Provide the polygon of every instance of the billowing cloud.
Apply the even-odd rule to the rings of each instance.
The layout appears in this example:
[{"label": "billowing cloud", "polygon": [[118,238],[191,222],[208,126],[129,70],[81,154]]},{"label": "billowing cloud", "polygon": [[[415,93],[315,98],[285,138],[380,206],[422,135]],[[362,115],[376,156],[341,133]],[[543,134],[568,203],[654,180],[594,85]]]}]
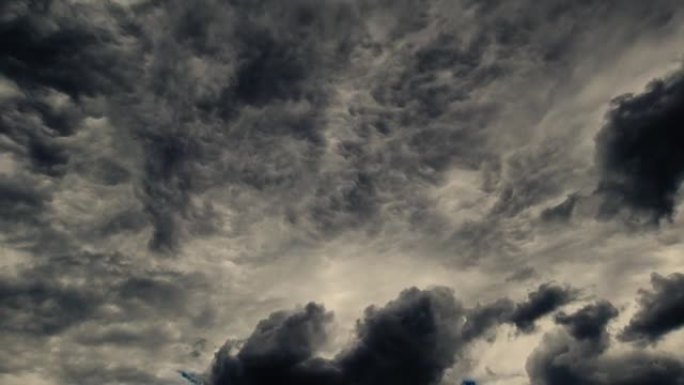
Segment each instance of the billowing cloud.
[{"label": "billowing cloud", "polygon": [[627,341],[648,341],[653,342],[657,341],[670,332],[684,326],[684,275],[680,273],[674,273],[666,277],[656,274],[651,275],[652,290],[645,289],[640,291],[641,296],[639,301],[640,308],[623,331],[620,339]]},{"label": "billowing cloud", "polygon": [[602,214],[612,216],[624,208],[645,216],[647,220],[656,222],[662,218],[672,218],[676,204],[676,194],[684,176],[684,160],[681,149],[684,144],[684,136],[680,123],[684,117],[684,71],[680,70],[667,77],[655,80],[649,84],[645,92],[635,95],[628,94],[616,98],[607,117],[608,122],[602,129],[597,138],[597,158],[601,172],[601,181],[597,191],[606,195],[602,208]]},{"label": "billowing cloud", "polygon": [[555,322],[564,326],[573,337],[578,340],[599,340],[602,336],[604,332],[605,326],[611,319],[617,317],[618,313],[617,309],[609,302],[605,301],[601,301],[594,304],[587,305],[576,312],[569,315],[563,312],[560,313],[555,316]]},{"label": "billowing cloud", "polygon": [[[367,308],[363,318],[357,322],[355,342],[331,359],[325,359],[316,354],[326,339],[326,325],[333,316],[321,306],[311,303],[295,312],[278,312],[261,321],[248,339],[242,344],[228,343],[218,352],[206,380],[211,384],[274,384],[278,383],[321,384],[381,384],[389,382],[399,384],[435,384],[439,382],[445,370],[452,366],[468,344],[497,324],[489,321],[480,322],[489,311],[478,309],[469,311],[456,301],[451,290],[442,287],[429,290],[408,289],[402,292],[399,297],[380,308],[373,306]],[[501,304],[497,302],[491,309],[501,308]]]},{"label": "billowing cloud", "polygon": [[669,385],[684,383],[684,363],[675,356],[661,352],[639,351],[615,352],[610,349],[610,340],[605,328],[607,324],[615,315],[615,309],[609,303],[601,302],[585,307],[574,314],[561,316],[557,320],[566,327],[545,335],[540,345],[527,360],[527,369],[532,385],[568,384],[591,385],[612,384],[639,384],[643,383]]},{"label": "billowing cloud", "polygon": [[548,283],[540,285],[536,291],[529,293],[527,301],[517,304],[511,316],[511,321],[515,324],[517,328],[524,332],[529,332],[534,329],[536,320],[554,311],[573,300],[576,296],[576,291],[572,289],[554,284]]},{"label": "billowing cloud", "polygon": [[[438,384],[446,369],[456,364],[466,351],[468,346],[482,338],[488,338],[492,330],[505,323],[512,323],[528,333],[535,320],[572,299],[572,290],[558,286],[542,285],[537,291],[530,293],[528,301],[516,305],[509,299],[500,299],[489,304],[466,308],[454,296],[450,289],[439,287],[428,290],[407,289],[383,307],[370,306],[365,310],[363,319],[356,322],[356,339],[332,359],[322,358],[318,353],[328,338],[326,332],[333,316],[323,306],[311,303],[293,312],[276,312],[260,322],[245,342],[229,341],[219,350],[205,380],[211,384],[233,383],[238,384],[306,383],[317,384],[379,384],[389,382],[403,384]],[[566,324],[575,324],[572,329],[587,335],[595,328],[602,330],[608,320],[618,313],[608,302],[585,308],[570,317],[561,313],[557,319]]]}]

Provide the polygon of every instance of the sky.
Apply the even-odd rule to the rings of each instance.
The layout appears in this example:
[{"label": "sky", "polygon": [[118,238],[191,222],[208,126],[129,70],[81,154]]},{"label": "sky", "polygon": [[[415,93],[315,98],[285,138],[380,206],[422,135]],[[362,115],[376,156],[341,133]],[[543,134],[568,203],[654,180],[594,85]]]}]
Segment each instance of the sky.
[{"label": "sky", "polygon": [[203,384],[208,385],[565,385],[684,385],[684,147],[684,3],[678,0],[53,0],[3,0],[0,7],[0,384],[13,385]]}]

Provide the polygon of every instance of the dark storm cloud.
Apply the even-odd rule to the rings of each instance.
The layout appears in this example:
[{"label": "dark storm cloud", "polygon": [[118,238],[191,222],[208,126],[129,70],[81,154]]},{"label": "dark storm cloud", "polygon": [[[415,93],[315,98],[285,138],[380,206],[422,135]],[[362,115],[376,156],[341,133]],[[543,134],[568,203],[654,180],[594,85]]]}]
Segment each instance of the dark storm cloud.
[{"label": "dark storm cloud", "polygon": [[[537,320],[551,313],[572,301],[576,298],[577,290],[548,283],[540,285],[535,291],[529,293],[526,301],[515,303],[506,297],[485,305],[480,305],[468,310],[466,323],[464,324],[462,333],[464,339],[468,340],[471,336],[475,338],[480,337],[488,330],[503,323],[513,324],[518,330],[527,333],[533,331]],[[560,317],[570,323],[576,323],[578,328],[587,331],[581,323],[585,322],[590,323],[596,317],[602,317],[608,310],[603,307],[610,304],[599,304],[597,310],[590,306],[585,309],[585,315],[576,314],[570,317],[561,312],[556,319]]]},{"label": "dark storm cloud", "polygon": [[501,302],[471,311],[466,310],[455,300],[451,291],[443,287],[424,291],[413,288],[402,292],[397,299],[380,308],[372,306],[366,309],[363,319],[357,322],[356,334],[357,340],[333,359],[324,359],[317,356],[317,350],[326,340],[326,325],[333,317],[321,305],[311,304],[295,312],[277,312],[259,323],[255,330],[242,346],[230,342],[218,352],[207,379],[212,384],[352,384],[367,385],[391,383],[413,385],[438,383],[446,369],[452,366],[467,344],[482,335],[496,324],[497,314],[510,307]]},{"label": "dark storm cloud", "polygon": [[[173,38],[167,34],[152,41],[154,57],[135,96],[117,108],[116,120],[140,137],[145,155],[140,195],[154,229],[150,245],[155,250],[176,250],[184,238],[201,233],[198,226],[209,232],[215,229],[213,211],[197,208],[192,199],[214,188],[229,185],[236,191],[263,194],[281,201],[269,214],[281,216],[295,227],[312,226],[303,230],[322,237],[333,236],[351,228],[375,229],[381,225],[381,207],[398,200],[402,217],[420,229],[435,221],[420,187],[441,183],[443,173],[455,164],[474,170],[482,158],[477,152],[484,146],[483,128],[493,111],[492,106],[478,106],[468,95],[493,80],[497,72],[481,62],[486,41],[463,42],[448,32],[423,47],[397,53],[397,66],[387,70],[386,81],[369,80],[361,91],[372,100],[350,104],[347,127],[331,127],[327,118],[331,101],[336,95],[336,86],[347,87],[346,81],[360,81],[344,74],[355,67],[354,55],[378,56],[391,48],[390,42],[372,42],[363,15],[379,15],[397,20],[393,34],[401,36],[427,28],[426,12],[415,12],[412,1],[382,8],[376,4],[331,1],[322,4],[301,0],[283,5],[275,1],[224,3],[205,0],[199,4],[163,7],[161,21],[152,16],[150,24],[172,24]],[[331,147],[326,138],[348,129],[351,133]],[[251,223],[247,216],[234,226],[243,232]],[[439,78],[441,72],[449,72],[453,85]],[[322,161],[324,154],[340,163],[331,166]]]},{"label": "dark storm cloud", "polygon": [[77,106],[69,105],[58,109],[50,105],[50,99],[55,99],[60,94],[54,92],[34,92],[29,97],[5,101],[0,107],[3,113],[0,119],[0,132],[8,137],[15,145],[6,149],[8,153],[12,153],[20,159],[24,159],[32,172],[53,177],[62,177],[65,173],[69,158],[68,150],[60,143],[59,139],[73,134],[77,125],[81,119],[81,113]]},{"label": "dark storm cloud", "polygon": [[[256,217],[278,217],[313,237],[330,237],[350,229],[376,230],[389,221],[406,221],[413,229],[430,233],[450,232],[426,191],[443,183],[448,171],[455,169],[479,170],[485,162],[506,163],[507,175],[499,175],[494,192],[500,196],[492,216],[511,216],[556,193],[568,169],[539,168],[537,164],[557,164],[555,147],[520,153],[503,160],[491,145],[489,125],[500,117],[501,104],[480,94],[524,63],[539,60],[555,64],[564,61],[574,35],[597,20],[586,16],[597,10],[610,15],[614,7],[599,7],[596,2],[570,6],[551,1],[532,13],[510,12],[507,4],[494,3],[463,5],[484,23],[466,34],[456,27],[433,31],[433,13],[441,6],[436,2],[328,2],[296,1],[225,2],[205,0],[188,5],[182,2],[146,2],[133,6],[11,2],[2,21],[8,37],[3,48],[7,53],[0,70],[29,95],[8,130],[35,172],[60,178],[74,172],[104,186],[132,183],[151,229],[150,249],[175,252],[188,239],[226,229],[218,211],[204,196],[229,187],[224,203],[237,212],[232,227],[237,234],[248,232]],[[131,144],[113,155],[133,162],[125,166],[112,157],[81,163],[60,138],[73,137],[85,117],[105,117],[114,129],[113,139]],[[330,115],[338,90],[357,89],[359,97],[348,102],[343,128],[332,125]],[[494,230],[485,242],[473,242],[471,254],[483,255],[507,246]],[[246,213],[244,202],[235,205],[234,198],[248,194],[267,203],[264,215]],[[71,104],[65,111],[56,111],[38,95],[49,90],[64,94]],[[141,220],[117,222],[102,232],[103,236],[141,230]],[[427,35],[420,45],[397,45],[397,41]],[[375,37],[372,30],[378,20],[389,22],[385,32]],[[43,124],[27,129],[28,116],[38,116]],[[557,29],[550,26],[571,19],[573,28]],[[387,65],[364,67],[365,61],[387,60]],[[501,52],[502,60],[491,60],[492,52]],[[461,238],[468,238],[473,229],[465,227]],[[394,207],[390,219],[384,208]],[[626,6],[629,15],[638,11]]]},{"label": "dark storm cloud", "polygon": [[27,90],[49,87],[63,92],[74,97],[108,91],[126,84],[126,65],[121,60],[125,52],[119,49],[112,34],[106,28],[93,25],[88,18],[99,8],[82,4],[74,5],[50,1],[30,1],[10,0],[3,5],[0,27],[0,49],[3,53],[0,63],[0,71]]},{"label": "dark storm cloud", "polygon": [[527,370],[532,385],[630,385],[643,384],[666,385],[681,385],[684,381],[684,365],[674,357],[663,353],[634,352],[610,356],[602,354],[565,335],[546,336],[542,345],[527,359]]},{"label": "dark storm cloud", "polygon": [[[233,183],[246,188],[279,190],[295,184],[321,154],[322,141],[320,114],[329,93],[328,77],[345,63],[359,29],[349,27],[358,23],[354,8],[346,3],[330,2],[323,6],[304,0],[287,4],[206,1],[189,6],[180,2],[169,4],[145,3],[128,8],[112,4],[10,1],[4,4],[0,35],[3,39],[0,72],[21,90],[21,95],[2,105],[2,131],[17,145],[11,150],[33,167],[31,171],[59,179],[74,171],[103,186],[133,182],[153,229],[150,247],[155,250],[175,250],[186,236],[206,234],[216,228],[216,218],[210,206],[192,203],[193,198],[216,186]],[[73,137],[82,127],[83,118],[104,116],[116,127],[115,141],[131,140],[132,146],[115,155],[141,162],[142,178],[131,178],[136,173],[109,158],[78,163],[63,139]],[[294,154],[281,144],[291,140],[307,150]],[[305,169],[299,169],[283,156],[305,159]],[[232,159],[220,159],[218,155],[232,150]],[[66,107],[54,107],[55,98],[61,98]],[[169,25],[171,34],[157,33]],[[137,150],[142,150],[142,159],[135,159]]]},{"label": "dark storm cloud", "polygon": [[231,355],[231,345],[227,343],[216,355],[214,364],[211,369],[210,380],[212,384],[260,384],[281,383],[285,384],[312,383],[334,375],[324,360],[313,359],[316,351],[325,340],[325,324],[333,317],[322,306],[311,303],[301,310],[293,313],[280,312],[272,314],[269,318],[261,321],[236,355]]},{"label": "dark storm cloud", "polygon": [[[330,0],[54,1],[7,0],[0,3],[0,150],[8,154],[8,176],[0,176],[0,228],[13,256],[0,281],[0,344],[8,347],[0,371],[25,371],[69,384],[157,383],[172,349],[199,326],[214,329],[211,303],[233,295],[234,284],[248,305],[260,284],[239,279],[229,283],[230,292],[205,295],[216,282],[174,269],[207,268],[210,257],[182,247],[205,236],[216,235],[229,245],[226,250],[203,244],[229,259],[239,274],[248,258],[260,272],[261,255],[289,255],[291,245],[320,245],[350,230],[379,238],[406,230],[424,237],[415,247],[437,248],[431,241],[456,233],[462,243],[445,241],[448,255],[501,256],[521,242],[500,223],[561,192],[573,166],[561,146],[514,147],[537,137],[527,130],[558,100],[555,94],[527,90],[530,84],[574,77],[578,58],[586,63],[581,42],[616,28],[633,37],[667,23],[676,1],[627,2],[505,1],[451,2],[415,0],[345,1]],[[490,337],[494,326],[509,322],[524,331],[574,297],[570,290],[546,284],[519,305],[507,299],[465,310],[446,290],[408,290],[382,308],[370,307],[358,324],[355,344],[329,360],[320,356],[331,314],[315,303],[293,312],[275,313],[260,323],[245,343],[220,350],[210,378],[214,383],[259,384],[435,384],[474,340]],[[462,215],[443,212],[437,201],[460,202],[461,196],[433,197],[459,170],[488,179],[477,193],[497,200],[486,219],[470,218],[456,231],[451,223]],[[603,335],[596,325],[611,317],[609,309],[599,306],[556,318],[577,337]],[[645,178],[607,162],[602,175],[631,175],[619,187],[636,185]],[[666,111],[674,79],[650,91]],[[40,345],[56,346],[74,361],[44,360]],[[155,357],[156,366],[132,368],[119,361],[136,360],[135,352]],[[137,244],[146,236],[150,250],[177,254],[178,259],[152,259]],[[575,201],[550,213],[547,220],[571,217]],[[139,250],[139,257],[79,250]],[[621,147],[625,141],[607,138],[605,147]],[[635,364],[629,360],[637,378],[649,369]],[[528,279],[531,273],[523,268],[512,279]],[[608,33],[604,41],[632,42]],[[296,274],[309,274],[318,267],[307,265]],[[544,100],[516,104],[534,94]],[[679,183],[673,169],[662,174]],[[625,157],[625,151],[611,150],[614,158]],[[661,190],[670,195],[677,189],[666,186]],[[616,110],[630,110],[624,100]],[[513,133],[499,143],[502,131]],[[520,115],[525,122],[507,121]],[[563,90],[562,82],[549,86]]]},{"label": "dark storm cloud", "polygon": [[612,319],[618,316],[618,310],[610,303],[606,301],[600,301],[596,303],[588,305],[574,313],[569,315],[563,312],[560,313],[555,316],[555,321],[557,324],[564,325],[570,334],[577,340],[598,340],[604,332],[606,324]]},{"label": "dark storm cloud", "polygon": [[[112,155],[102,155],[93,160],[83,157],[90,149],[91,143],[81,143],[80,135],[90,136],[84,126],[87,119],[102,118],[107,100],[126,90],[130,78],[134,78],[135,66],[130,59],[125,33],[120,29],[118,7],[114,5],[49,1],[11,1],[3,2],[0,11],[0,79],[16,91],[2,97],[0,105],[0,149],[11,158],[9,176],[3,176],[3,201],[14,200],[9,206],[2,203],[2,223],[8,225],[6,242],[38,255],[51,255],[78,250],[84,240],[74,235],[74,226],[61,226],[75,218],[66,215],[55,217],[54,195],[64,191],[61,181],[70,176],[79,175],[98,186],[113,186],[129,182],[132,174]],[[10,179],[13,192],[6,190]],[[21,197],[15,194],[21,190]]]},{"label": "dark storm cloud", "polygon": [[454,363],[456,354],[461,350],[464,344],[461,333],[464,311],[455,300],[450,290],[444,288],[422,291],[413,288],[402,292],[399,297],[382,308],[367,308],[364,318],[357,326],[358,341],[352,349],[341,354],[338,359],[346,383],[363,384],[367,385],[388,383],[403,384],[433,384],[439,381],[444,371]]},{"label": "dark storm cloud", "polygon": [[[556,98],[563,96],[555,86],[575,88],[581,83],[571,84],[556,83],[556,78],[575,76],[576,63],[599,63],[616,49],[623,49],[624,46],[603,46],[600,53],[594,48],[596,36],[609,36],[616,42],[632,42],[639,37],[639,31],[648,30],[652,32],[666,30],[674,25],[678,7],[676,1],[664,0],[649,4],[633,1],[587,1],[570,3],[563,1],[547,1],[542,4],[525,0],[512,2],[490,1],[466,1],[467,6],[477,14],[477,23],[481,26],[485,36],[481,40],[487,42],[499,52],[494,69],[498,80],[504,80],[529,69],[525,64],[533,65],[543,87],[524,88],[520,91],[538,90],[535,94],[517,95],[526,99],[526,105],[535,111],[517,114],[516,118],[531,119],[515,130],[515,141],[520,139],[520,151],[511,151],[510,155],[501,157],[501,151],[490,156],[490,161],[498,165],[491,178],[499,199],[492,212],[496,217],[516,216],[526,209],[567,191],[568,181],[576,179],[577,165],[565,162],[576,145],[566,139],[553,138],[553,128],[538,126],[545,115],[563,106]],[[543,220],[563,220],[572,214],[575,198],[570,198],[564,204],[544,213]],[[543,142],[528,141],[528,135],[535,137],[537,128],[544,128],[544,132],[552,134]],[[502,104],[494,112],[502,115],[507,106]],[[640,28],[621,28],[625,20],[630,20],[630,25]],[[506,135],[503,131],[486,137]],[[563,135],[570,134],[572,128],[568,127]],[[505,121],[503,125],[515,124]]]},{"label": "dark storm cloud", "polygon": [[597,138],[597,159],[601,174],[598,192],[605,195],[602,210],[602,215],[613,216],[625,207],[638,215],[644,215],[649,221],[657,223],[661,218],[671,218],[674,213],[675,197],[684,176],[684,132],[680,124],[684,117],[684,69],[665,78],[652,81],[644,92],[636,95],[629,94],[618,97],[612,102],[612,108],[607,117],[607,123],[602,129]]},{"label": "dark storm cloud", "polygon": [[539,347],[528,357],[526,367],[532,385],[619,385],[638,384],[679,385],[684,384],[684,363],[673,356],[658,352],[640,351],[632,351],[624,353],[614,353],[610,351],[610,340],[605,328],[609,320],[615,316],[616,310],[608,302],[599,302],[588,306],[571,315],[562,315],[557,318],[558,322],[564,325],[567,331],[561,330],[545,335]]},{"label": "dark storm cloud", "polygon": [[625,341],[641,341],[656,342],[668,333],[678,329],[684,326],[684,275],[680,273],[675,273],[666,277],[656,274],[651,275],[652,290],[640,290],[641,295],[639,301],[640,308],[623,331],[620,338]]},{"label": "dark storm cloud", "polygon": [[576,291],[566,287],[562,287],[555,284],[548,283],[540,285],[534,292],[529,293],[527,301],[517,304],[510,318],[511,322],[520,330],[524,332],[529,332],[534,330],[536,320],[556,310],[560,307],[572,301],[576,296]]},{"label": "dark storm cloud", "polygon": [[[523,312],[526,317],[525,330],[529,330],[532,317],[537,318],[561,305],[571,298],[570,290],[543,284],[539,290],[531,294],[529,301],[517,306],[507,298],[469,309],[464,308],[453,296],[451,290],[442,287],[423,291],[413,288],[403,291],[398,298],[380,308],[373,306],[366,309],[363,319],[357,322],[355,342],[332,359],[323,359],[316,354],[326,341],[326,326],[333,316],[321,306],[312,303],[294,312],[277,312],[259,323],[253,333],[243,344],[229,342],[217,353],[214,363],[206,377],[211,384],[352,384],[437,384],[445,370],[455,364],[469,343],[484,337],[497,326],[509,322],[521,322]],[[602,310],[596,316],[589,314],[584,317],[601,324]]]}]

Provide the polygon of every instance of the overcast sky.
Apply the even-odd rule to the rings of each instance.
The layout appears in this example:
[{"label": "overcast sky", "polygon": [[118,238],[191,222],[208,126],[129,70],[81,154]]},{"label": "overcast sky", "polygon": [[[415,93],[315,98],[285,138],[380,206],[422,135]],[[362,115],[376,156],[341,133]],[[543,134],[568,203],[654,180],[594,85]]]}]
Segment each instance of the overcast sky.
[{"label": "overcast sky", "polygon": [[6,0],[0,2],[0,378],[2,385],[184,384],[184,378],[208,385],[459,385],[465,380],[498,385],[684,385],[684,193],[684,35],[684,3],[677,0]]}]

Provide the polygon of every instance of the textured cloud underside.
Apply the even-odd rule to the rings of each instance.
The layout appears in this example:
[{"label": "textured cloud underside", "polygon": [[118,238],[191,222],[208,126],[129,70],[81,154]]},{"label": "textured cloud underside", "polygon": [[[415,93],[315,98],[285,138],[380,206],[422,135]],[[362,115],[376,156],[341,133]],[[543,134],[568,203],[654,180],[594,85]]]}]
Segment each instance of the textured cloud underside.
[{"label": "textured cloud underside", "polygon": [[382,0],[7,0],[0,2],[0,338],[0,384],[179,384],[178,369],[189,379],[214,385],[282,383],[313,384],[504,384],[682,384],[684,287],[683,283],[684,79],[684,7],[680,1]]}]

